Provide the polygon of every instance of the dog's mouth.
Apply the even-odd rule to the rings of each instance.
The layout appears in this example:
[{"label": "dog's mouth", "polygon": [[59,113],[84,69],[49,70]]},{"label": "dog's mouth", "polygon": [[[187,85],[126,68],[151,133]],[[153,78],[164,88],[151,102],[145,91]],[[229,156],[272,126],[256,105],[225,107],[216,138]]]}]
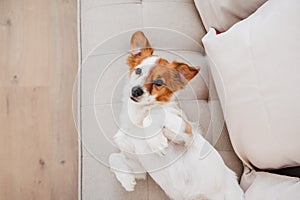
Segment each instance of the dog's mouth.
[{"label": "dog's mouth", "polygon": [[130,99],[135,102],[139,102],[138,101],[135,97],[131,96]]}]

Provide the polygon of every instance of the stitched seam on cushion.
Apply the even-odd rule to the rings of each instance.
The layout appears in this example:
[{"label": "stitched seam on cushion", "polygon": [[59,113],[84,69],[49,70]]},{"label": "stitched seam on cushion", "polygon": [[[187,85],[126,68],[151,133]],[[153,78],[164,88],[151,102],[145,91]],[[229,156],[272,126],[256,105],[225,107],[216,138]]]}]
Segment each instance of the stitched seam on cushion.
[{"label": "stitched seam on cushion", "polygon": [[[81,104],[81,108],[85,107],[94,106],[111,105],[114,104],[120,104],[125,102],[119,101],[113,101],[112,103],[108,102],[98,103],[93,103],[95,104],[90,103],[82,105]],[[177,101],[178,103],[185,102],[202,101],[204,102],[202,103],[207,103],[205,104],[210,103],[205,99],[180,99]]]},{"label": "stitched seam on cushion", "polygon": [[[181,52],[185,53],[189,53],[200,54],[198,53],[202,54],[202,52],[200,51],[189,50],[179,49],[169,48],[171,49],[166,48],[166,50],[170,51],[174,52],[173,51],[177,52],[177,50],[180,54]],[[91,54],[90,57],[97,56],[107,55],[114,54],[121,54],[125,52],[122,50],[118,51],[111,51],[100,53]],[[161,49],[156,50],[158,51]],[[154,50],[155,52],[155,47]],[[128,49],[127,51],[129,51]]]},{"label": "stitched seam on cushion", "polygon": [[142,3],[140,2],[122,2],[124,3],[118,2],[120,3],[110,3],[104,4],[93,6],[91,6],[82,11],[86,12],[92,10],[96,8],[103,7],[111,6],[124,5],[128,5],[132,4],[135,5],[133,4],[139,5]]},{"label": "stitched seam on cushion", "polygon": [[194,4],[192,0],[192,2],[183,2],[179,0],[177,2],[176,0],[170,1],[155,0],[151,0],[153,1],[143,1],[143,3],[179,3],[190,4]]},{"label": "stitched seam on cushion", "polygon": [[[119,5],[134,4],[138,4],[136,5],[147,3],[163,3],[163,1],[159,0],[155,1],[151,1],[147,2],[140,0],[142,1],[136,2],[122,2],[110,3],[106,3],[94,6],[87,7],[84,11],[85,12],[95,8],[111,6]],[[176,3],[189,4],[193,4],[193,2],[189,2],[173,1],[167,1],[167,3]]]}]

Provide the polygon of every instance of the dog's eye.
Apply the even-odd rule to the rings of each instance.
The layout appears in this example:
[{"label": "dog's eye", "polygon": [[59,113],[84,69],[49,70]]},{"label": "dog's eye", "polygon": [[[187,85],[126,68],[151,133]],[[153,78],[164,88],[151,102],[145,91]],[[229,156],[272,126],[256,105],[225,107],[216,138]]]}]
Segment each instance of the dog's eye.
[{"label": "dog's eye", "polygon": [[152,82],[154,83],[153,84],[157,86],[162,86],[164,84],[162,80],[156,80]]},{"label": "dog's eye", "polygon": [[142,69],[140,68],[136,68],[135,71],[136,75],[140,75],[142,73]]}]

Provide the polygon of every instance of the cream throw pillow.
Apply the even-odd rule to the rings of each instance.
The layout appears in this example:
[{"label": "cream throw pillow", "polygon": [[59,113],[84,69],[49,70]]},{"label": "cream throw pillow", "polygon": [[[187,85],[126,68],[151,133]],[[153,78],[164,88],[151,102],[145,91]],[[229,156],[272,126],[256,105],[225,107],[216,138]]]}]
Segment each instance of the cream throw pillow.
[{"label": "cream throw pillow", "polygon": [[247,17],[257,10],[266,0],[194,0],[196,6],[199,13],[201,17],[206,30],[209,30],[209,28],[214,28],[222,32],[228,29],[234,24],[239,21]]},{"label": "cream throw pillow", "polygon": [[280,0],[269,0],[251,16],[235,25],[225,33],[217,35],[214,29],[210,29],[209,33],[202,39],[211,63],[212,72],[220,98],[232,143],[237,153],[246,164],[251,164],[261,169],[270,168],[280,168],[300,165],[300,0],[294,0],[284,1]]},{"label": "cream throw pillow", "polygon": [[253,172],[254,179],[251,185],[247,190],[245,194],[246,197],[245,200],[299,200],[300,198],[300,185],[299,178],[284,176],[262,172]]}]

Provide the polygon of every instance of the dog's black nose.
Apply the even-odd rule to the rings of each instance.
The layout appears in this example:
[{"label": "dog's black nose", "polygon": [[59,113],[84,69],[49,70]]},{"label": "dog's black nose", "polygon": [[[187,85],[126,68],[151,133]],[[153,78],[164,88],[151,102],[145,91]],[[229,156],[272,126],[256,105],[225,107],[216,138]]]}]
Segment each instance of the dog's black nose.
[{"label": "dog's black nose", "polygon": [[141,87],[137,86],[136,86],[132,88],[132,96],[134,97],[138,97],[142,95],[143,95],[144,92],[143,91]]}]

